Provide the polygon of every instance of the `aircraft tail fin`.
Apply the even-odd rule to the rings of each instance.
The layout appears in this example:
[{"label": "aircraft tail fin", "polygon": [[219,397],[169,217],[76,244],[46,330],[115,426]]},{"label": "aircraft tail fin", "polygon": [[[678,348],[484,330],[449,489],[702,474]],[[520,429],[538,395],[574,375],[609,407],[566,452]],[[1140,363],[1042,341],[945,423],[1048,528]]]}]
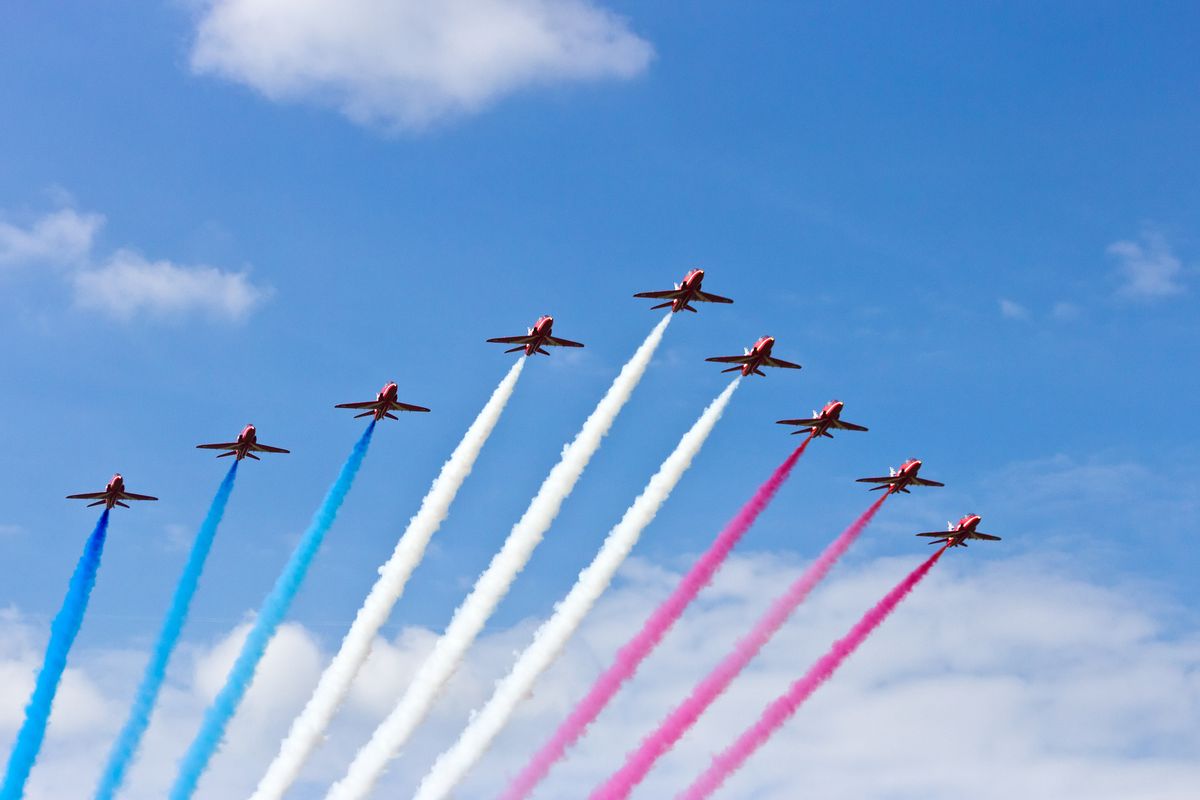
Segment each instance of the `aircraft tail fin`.
[{"label": "aircraft tail fin", "polygon": [[115,505],[119,506],[123,508],[129,508],[129,506],[123,502],[119,501],[115,501]]},{"label": "aircraft tail fin", "polygon": [[235,451],[231,450],[220,454],[215,458],[219,458],[228,457],[234,455]]},{"label": "aircraft tail fin", "polygon": [[389,412],[385,412],[384,416],[389,419],[396,420],[398,420],[398,417]]},{"label": "aircraft tail fin", "polygon": [[720,371],[724,373],[739,371],[741,370],[741,366],[736,366]]},{"label": "aircraft tail fin", "polygon": [[654,310],[669,307],[673,305],[673,301],[669,301],[651,307],[651,310]]},{"label": "aircraft tail fin", "polygon": [[258,456],[253,453],[249,452],[247,452],[246,456],[254,460],[261,460]]},{"label": "aircraft tail fin", "polygon": [[511,353],[521,351],[525,349],[524,346],[518,346],[506,350],[505,353]]},{"label": "aircraft tail fin", "polygon": [[105,500],[102,499],[97,501],[87,504],[87,507],[92,507],[105,504]]},{"label": "aircraft tail fin", "polygon": [[374,410],[370,410],[365,412],[355,415],[355,418],[360,418],[373,415],[375,412]]}]

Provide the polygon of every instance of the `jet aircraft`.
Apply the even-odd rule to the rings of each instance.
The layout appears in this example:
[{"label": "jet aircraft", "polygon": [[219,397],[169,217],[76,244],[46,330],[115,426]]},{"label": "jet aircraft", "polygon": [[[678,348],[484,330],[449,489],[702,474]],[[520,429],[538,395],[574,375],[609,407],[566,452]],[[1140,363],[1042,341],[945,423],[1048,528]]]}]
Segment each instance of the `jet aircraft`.
[{"label": "jet aircraft", "polygon": [[979,532],[976,529],[981,520],[980,516],[976,514],[969,514],[964,516],[955,524],[947,522],[947,532],[925,532],[914,534],[921,537],[937,537],[929,544],[945,543],[949,547],[968,546],[965,540],[969,539],[976,540],[1001,541],[1001,537]]},{"label": "jet aircraft", "polygon": [[418,406],[397,401],[398,388],[396,382],[389,382],[378,392],[376,400],[359,402],[338,404],[336,408],[357,409],[366,409],[363,413],[357,414],[355,418],[371,416],[377,421],[387,418],[395,420],[399,419],[390,412],[394,411],[429,412],[429,408]]},{"label": "jet aircraft", "polygon": [[510,353],[524,350],[527,358],[535,353],[550,355],[543,347],[549,346],[582,348],[584,344],[552,336],[553,316],[545,315],[538,319],[533,327],[529,329],[528,334],[524,336],[501,337],[491,338],[486,341],[491,343],[516,344],[517,346],[504,351]]},{"label": "jet aircraft", "polygon": [[248,424],[233,442],[205,444],[197,445],[197,449],[227,450],[216,458],[220,458],[235,455],[238,461],[248,457],[254,460],[261,460],[255,454],[256,452],[279,453],[289,453],[289,450],[262,444],[257,441],[256,434],[256,427],[252,424]]},{"label": "jet aircraft", "polygon": [[653,291],[637,293],[633,297],[640,298],[663,299],[668,301],[654,306],[652,310],[670,306],[673,314],[683,310],[697,312],[695,308],[691,306],[691,302],[704,302],[728,304],[733,303],[731,299],[703,292],[701,286],[705,274],[703,269],[693,269],[686,274],[681,283],[675,285],[674,290]]},{"label": "jet aircraft", "polygon": [[872,491],[886,488],[889,494],[897,492],[909,493],[908,486],[924,486],[943,487],[943,483],[918,477],[922,462],[917,459],[909,459],[902,464],[899,469],[890,469],[888,477],[869,477],[857,479],[858,482],[874,483],[881,484],[872,488]]},{"label": "jet aircraft", "polygon": [[70,495],[66,499],[75,499],[92,500],[96,502],[88,503],[88,507],[103,505],[108,509],[118,506],[125,508],[130,508],[127,504],[121,501],[127,500],[138,501],[155,501],[159,499],[152,496],[130,493],[125,490],[123,476],[117,472],[108,483],[103,492],[85,493]]},{"label": "jet aircraft", "polygon": [[710,362],[735,364],[735,366],[721,371],[728,372],[740,371],[743,376],[754,374],[766,376],[761,370],[762,367],[770,367],[794,369],[802,369],[801,365],[775,358],[771,354],[775,341],[774,337],[764,336],[754,343],[753,348],[745,349],[744,355],[712,357],[705,359]]},{"label": "jet aircraft", "polygon": [[833,438],[830,429],[857,431],[868,431],[866,427],[841,420],[840,415],[844,405],[841,401],[833,400],[826,404],[820,413],[813,411],[812,417],[807,419],[792,419],[778,420],[777,424],[802,426],[792,434],[809,433],[812,438],[822,437]]}]

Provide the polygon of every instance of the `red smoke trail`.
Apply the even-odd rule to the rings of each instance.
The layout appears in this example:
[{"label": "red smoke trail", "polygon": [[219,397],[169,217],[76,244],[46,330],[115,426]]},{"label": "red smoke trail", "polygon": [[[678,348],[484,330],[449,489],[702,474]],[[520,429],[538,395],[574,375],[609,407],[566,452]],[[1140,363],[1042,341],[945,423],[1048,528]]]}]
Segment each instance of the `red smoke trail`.
[{"label": "red smoke trail", "polygon": [[639,665],[653,650],[691,602],[707,584],[734,547],[770,502],[808,446],[811,438],[807,439],[783,462],[719,534],[710,547],[696,562],[671,594],[652,614],[638,634],[619,651],[613,663],[597,680],[545,745],[534,756],[502,795],[502,800],[522,800],[527,797],[553,766],[581,736],[619,689],[636,671]]},{"label": "red smoke trail", "polygon": [[659,758],[672,748],[706,710],[725,690],[777,631],[856,540],[883,504],[888,495],[883,495],[830,544],[805,572],[776,600],[747,636],[737,643],[733,651],[695,687],[691,695],[672,711],[652,734],[646,738],[638,749],[629,754],[624,765],[591,795],[591,800],[624,800],[644,778]]},{"label": "red smoke trail", "polygon": [[677,800],[704,800],[714,792],[779,728],[789,719],[808,698],[812,695],[892,612],[926,575],[947,549],[944,545],[895,587],[853,627],[846,636],[834,644],[830,650],[816,662],[804,676],[794,683],[786,693],[768,705],[759,720],[742,734],[731,746],[714,758],[709,768],[687,789],[677,796]]}]

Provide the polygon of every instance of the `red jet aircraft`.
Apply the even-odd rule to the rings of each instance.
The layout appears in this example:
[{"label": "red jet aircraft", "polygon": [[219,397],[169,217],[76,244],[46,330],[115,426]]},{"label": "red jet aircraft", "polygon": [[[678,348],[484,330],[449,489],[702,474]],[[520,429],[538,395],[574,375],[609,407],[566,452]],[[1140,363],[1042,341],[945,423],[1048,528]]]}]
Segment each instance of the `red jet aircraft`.
[{"label": "red jet aircraft", "polygon": [[87,493],[68,495],[67,499],[95,500],[95,502],[89,503],[88,507],[103,505],[108,509],[118,506],[125,508],[130,508],[123,500],[144,501],[157,501],[157,497],[126,492],[122,475],[117,472],[109,482],[103,492]]},{"label": "red jet aircraft", "polygon": [[769,336],[764,336],[757,341],[752,348],[746,349],[744,355],[738,356],[709,357],[705,361],[721,363],[730,363],[738,365],[721,371],[726,372],[740,371],[743,376],[754,374],[766,376],[761,370],[762,367],[770,367],[794,369],[802,369],[801,365],[775,358],[771,354],[775,339]]},{"label": "red jet aircraft", "polygon": [[921,537],[938,537],[929,544],[946,543],[948,547],[968,547],[965,540],[970,539],[976,540],[1001,541],[1000,537],[979,532],[976,529],[981,520],[980,516],[976,514],[968,514],[961,518],[956,524],[947,523],[947,532],[926,532],[915,534]]},{"label": "red jet aircraft", "polygon": [[909,459],[902,464],[899,469],[890,469],[889,477],[870,477],[857,479],[858,482],[877,483],[881,485],[873,487],[871,491],[887,488],[889,494],[896,492],[909,493],[908,486],[924,486],[943,487],[943,483],[918,477],[922,462],[917,459]]},{"label": "red jet aircraft", "polygon": [[802,426],[799,430],[793,431],[793,434],[809,433],[812,438],[822,437],[833,438],[829,430],[834,429],[856,431],[868,431],[866,427],[841,420],[840,415],[844,405],[841,401],[834,400],[827,403],[819,414],[814,410],[812,418],[778,420],[777,424]]},{"label": "red jet aircraft", "polygon": [[543,347],[549,346],[582,348],[583,344],[565,339],[557,338],[552,336],[553,317],[546,315],[538,319],[533,327],[529,329],[528,335],[522,336],[489,338],[487,341],[491,343],[514,344],[519,345],[504,351],[510,353],[524,350],[527,357],[535,353],[550,355]]},{"label": "red jet aircraft", "polygon": [[205,444],[197,445],[197,449],[227,450],[216,458],[227,457],[236,454],[236,460],[240,461],[247,457],[256,460],[261,460],[253,453],[257,452],[278,453],[289,453],[289,450],[258,443],[256,437],[256,429],[254,425],[248,423],[235,442]]},{"label": "red jet aircraft", "polygon": [[389,412],[393,411],[430,412],[429,408],[403,403],[397,401],[398,385],[394,382],[389,382],[378,392],[376,400],[372,401],[338,404],[335,408],[360,409],[368,409],[362,413],[355,415],[355,419],[373,415],[376,421],[381,421],[384,417],[395,420],[399,418]]},{"label": "red jet aircraft", "polygon": [[668,301],[652,307],[652,310],[670,306],[673,314],[683,310],[697,312],[695,308],[690,305],[691,302],[705,302],[731,304],[733,300],[701,291],[701,285],[705,274],[703,269],[693,269],[686,274],[682,282],[676,285],[674,290],[655,291],[636,293],[634,297],[639,298],[664,299]]}]

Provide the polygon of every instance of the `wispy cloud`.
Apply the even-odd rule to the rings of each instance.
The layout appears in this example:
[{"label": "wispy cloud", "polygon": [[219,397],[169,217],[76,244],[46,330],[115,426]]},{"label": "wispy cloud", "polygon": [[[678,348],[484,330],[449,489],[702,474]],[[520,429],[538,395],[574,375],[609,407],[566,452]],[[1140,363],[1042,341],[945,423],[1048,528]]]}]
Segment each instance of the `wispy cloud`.
[{"label": "wispy cloud", "polygon": [[1118,298],[1140,301],[1155,301],[1185,293],[1185,287],[1182,281],[1184,270],[1183,265],[1160,232],[1147,228],[1139,241],[1124,240],[1111,243],[1107,249],[1108,254],[1116,260],[1118,273],[1121,283],[1117,290]]},{"label": "wispy cloud", "polygon": [[1070,321],[1078,319],[1082,313],[1081,308],[1075,303],[1067,301],[1058,301],[1052,306],[1051,314],[1054,319],[1061,321]]},{"label": "wispy cloud", "polygon": [[1023,320],[1027,319],[1031,316],[1028,308],[1023,305],[1009,299],[1004,298],[1000,298],[998,304],[1000,312],[1005,318]]},{"label": "wispy cloud", "polygon": [[95,239],[104,222],[103,215],[66,208],[44,215],[24,227],[0,222],[0,267],[42,264],[57,267],[73,290],[76,306],[125,321],[143,318],[172,318],[197,315],[224,321],[242,321],[273,293],[270,287],[253,284],[246,272],[231,272],[207,265],[184,265],[165,260],[149,260],[127,247],[99,259],[93,252]]},{"label": "wispy cloud", "polygon": [[145,316],[164,318],[195,314],[205,315],[218,320],[241,321],[270,295],[270,290],[254,286],[244,272],[228,272],[209,266],[185,266],[162,260],[150,261],[130,250],[119,250],[100,267],[75,272],[73,279],[76,303],[82,308],[98,310],[122,321]]},{"label": "wispy cloud", "polygon": [[105,221],[103,215],[88,213],[80,213],[69,207],[43,216],[27,227],[22,227],[0,220],[0,266],[21,266],[29,264],[72,265],[85,261],[91,252],[95,236]]},{"label": "wispy cloud", "polygon": [[445,118],[479,111],[507,95],[527,87],[572,81],[632,77],[644,71],[653,54],[651,45],[630,31],[624,19],[588,0],[345,0],[336,4],[310,0],[208,0],[199,21],[190,63],[197,73],[215,75],[250,86],[276,101],[305,101],[336,108],[353,121],[393,129],[421,127]]}]

